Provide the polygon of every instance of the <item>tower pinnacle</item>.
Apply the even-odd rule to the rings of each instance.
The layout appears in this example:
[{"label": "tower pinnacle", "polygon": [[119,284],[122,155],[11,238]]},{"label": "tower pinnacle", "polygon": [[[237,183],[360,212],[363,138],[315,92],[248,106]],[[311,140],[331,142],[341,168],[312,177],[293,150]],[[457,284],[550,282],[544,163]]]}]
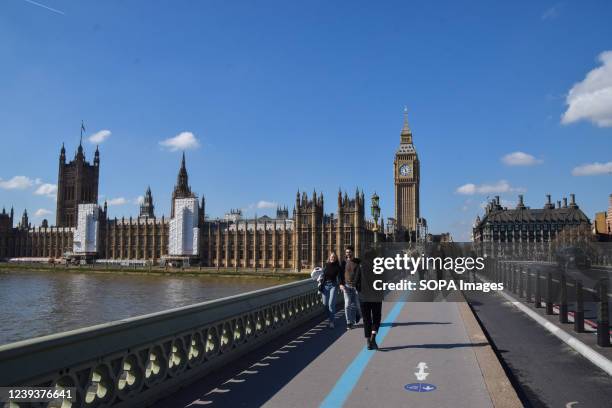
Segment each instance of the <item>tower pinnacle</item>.
[{"label": "tower pinnacle", "polygon": [[185,154],[183,151],[181,165],[177,178],[177,183],[175,187],[175,192],[180,193],[186,194],[191,193],[188,183],[188,175],[186,167]]},{"label": "tower pinnacle", "polygon": [[83,133],[85,129],[83,121],[82,121],[81,125],[80,136],[80,140],[79,145],[77,151],[76,158],[82,160],[84,160],[84,156],[82,143]]},{"label": "tower pinnacle", "polygon": [[99,166],[100,162],[100,156],[99,147],[97,144],[94,156],[94,164],[95,166]]},{"label": "tower pinnacle", "polygon": [[403,126],[401,132],[401,143],[404,144],[412,144],[412,132],[409,125],[408,118],[408,110],[406,106],[404,108],[404,117]]},{"label": "tower pinnacle", "polygon": [[185,153],[183,152],[181,164],[177,178],[177,182],[174,188],[172,196],[171,211],[171,217],[174,217],[174,200],[177,198],[188,198],[195,197],[191,190],[188,181],[188,175],[186,167]]},{"label": "tower pinnacle", "polygon": [[150,186],[148,186],[140,206],[140,211],[139,218],[155,218],[154,211],[154,206],[152,194]]}]

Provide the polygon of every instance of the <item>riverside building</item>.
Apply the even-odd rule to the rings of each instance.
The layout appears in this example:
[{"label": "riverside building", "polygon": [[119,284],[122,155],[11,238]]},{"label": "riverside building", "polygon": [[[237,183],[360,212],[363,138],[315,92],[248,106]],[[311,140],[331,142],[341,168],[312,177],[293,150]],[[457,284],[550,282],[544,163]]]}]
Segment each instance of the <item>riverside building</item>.
[{"label": "riverside building", "polygon": [[244,218],[239,210],[232,210],[223,218],[212,219],[206,216],[206,200],[191,190],[184,152],[172,194],[169,218],[155,214],[154,198],[150,187],[145,191],[138,217],[109,217],[106,202],[98,206],[98,191],[101,161],[100,152],[96,147],[92,163],[88,162],[81,140],[72,161],[67,162],[65,145],[61,146],[59,158],[56,225],[51,227],[46,219],[38,226],[32,226],[26,210],[16,226],[13,208],[0,212],[0,260],[21,259],[52,261],[64,259],[103,263],[166,264],[185,264],[228,269],[256,269],[299,270],[323,264],[331,250],[341,251],[348,245],[354,246],[356,257],[363,256],[365,249],[373,243],[376,234],[378,241],[425,239],[427,222],[419,216],[420,165],[412,140],[412,134],[405,114],[399,147],[394,158],[395,208],[396,218],[385,224],[383,219],[366,220],[366,205],[364,192],[357,189],[353,195],[340,191],[333,201],[336,212],[326,212],[323,194],[297,192],[292,212],[286,207],[278,207],[275,217]]},{"label": "riverside building", "polygon": [[152,191],[147,187],[138,217],[109,218],[106,201],[99,207],[97,203],[100,160],[100,152],[96,148],[93,164],[87,162],[83,148],[80,143],[73,161],[66,163],[65,146],[60,150],[56,226],[50,226],[46,219],[38,226],[32,226],[26,210],[15,226],[14,210],[3,209],[0,215],[0,259],[7,260],[14,258],[50,261],[69,258],[79,258],[88,261],[115,263],[138,261],[133,263],[163,264],[168,260],[185,264],[222,268],[255,268],[298,270],[322,264],[331,250],[353,245],[358,256],[373,241],[375,230],[373,222],[365,219],[365,199],[363,191],[357,190],[353,196],[339,191],[337,199],[337,213],[329,214],[324,212],[324,199],[323,194],[298,192],[295,198],[295,204],[291,217],[287,207],[277,209],[276,217],[243,218],[239,210],[224,218],[210,219],[205,216],[205,198],[200,199],[191,191],[184,153],[182,159],[172,197],[170,218],[156,216]]},{"label": "riverside building", "polygon": [[551,200],[551,196],[547,194],[545,203],[542,208],[531,208],[525,205],[523,195],[518,195],[518,205],[514,208],[510,209],[501,205],[498,195],[486,205],[484,217],[477,216],[473,228],[473,242],[480,244],[484,251],[490,255],[505,257],[513,257],[517,256],[527,259],[543,259],[551,254],[556,246],[571,245],[592,238],[591,223],[589,219],[580,208],[576,202],[574,194],[570,194],[570,202],[565,197],[555,205]]}]

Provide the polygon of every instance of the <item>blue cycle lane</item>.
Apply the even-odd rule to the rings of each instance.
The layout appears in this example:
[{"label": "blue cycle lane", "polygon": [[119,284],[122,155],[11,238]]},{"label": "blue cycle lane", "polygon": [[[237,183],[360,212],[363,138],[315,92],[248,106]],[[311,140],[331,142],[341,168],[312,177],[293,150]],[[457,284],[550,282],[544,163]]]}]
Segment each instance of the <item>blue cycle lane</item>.
[{"label": "blue cycle lane", "polygon": [[[376,352],[368,349],[364,347],[362,350],[347,368],[322,403],[320,408],[335,408],[343,405],[362,375],[369,362]],[[404,301],[396,303],[383,321],[377,337],[378,343],[383,344],[385,338],[391,329],[392,325],[399,315],[405,303]]]}]

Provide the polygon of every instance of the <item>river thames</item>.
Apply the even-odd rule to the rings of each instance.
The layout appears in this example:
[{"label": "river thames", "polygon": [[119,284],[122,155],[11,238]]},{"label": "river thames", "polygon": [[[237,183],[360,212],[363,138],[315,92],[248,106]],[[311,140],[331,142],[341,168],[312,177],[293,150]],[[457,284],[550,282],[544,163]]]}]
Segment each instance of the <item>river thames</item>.
[{"label": "river thames", "polygon": [[225,278],[193,276],[138,275],[99,273],[45,272],[8,272],[2,271],[0,277],[0,345],[17,341],[164,310],[183,306],[281,284],[289,281],[261,278]]}]

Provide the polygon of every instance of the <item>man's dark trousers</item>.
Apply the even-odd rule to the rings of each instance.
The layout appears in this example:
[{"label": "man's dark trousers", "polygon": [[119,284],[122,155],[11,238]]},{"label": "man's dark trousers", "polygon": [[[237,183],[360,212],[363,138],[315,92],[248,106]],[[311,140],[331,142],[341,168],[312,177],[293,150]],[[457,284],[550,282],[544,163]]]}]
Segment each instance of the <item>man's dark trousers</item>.
[{"label": "man's dark trousers", "polygon": [[381,320],[382,306],[382,302],[362,302],[361,305],[362,315],[363,319],[364,335],[369,338],[373,331],[378,332],[380,326]]}]

